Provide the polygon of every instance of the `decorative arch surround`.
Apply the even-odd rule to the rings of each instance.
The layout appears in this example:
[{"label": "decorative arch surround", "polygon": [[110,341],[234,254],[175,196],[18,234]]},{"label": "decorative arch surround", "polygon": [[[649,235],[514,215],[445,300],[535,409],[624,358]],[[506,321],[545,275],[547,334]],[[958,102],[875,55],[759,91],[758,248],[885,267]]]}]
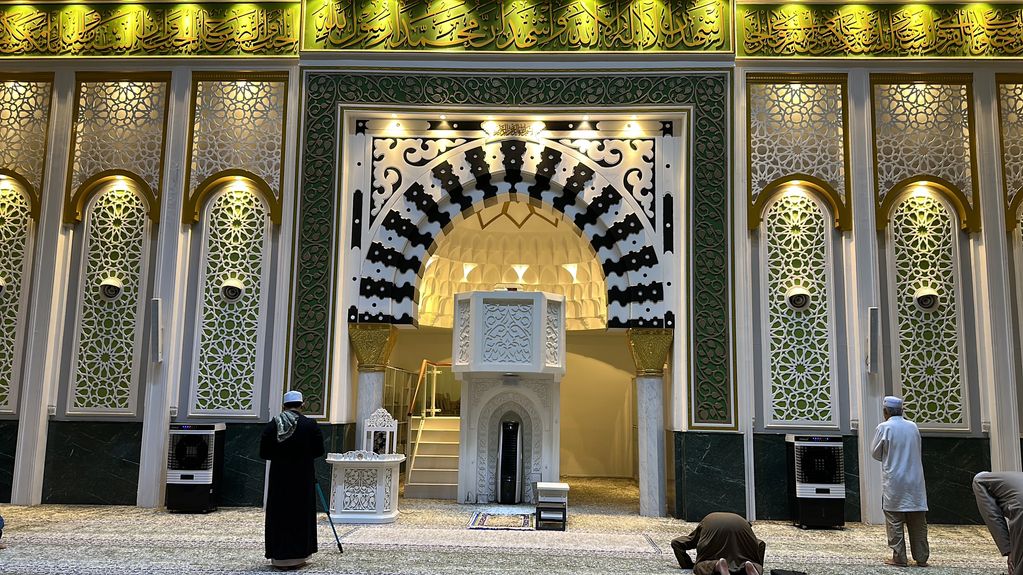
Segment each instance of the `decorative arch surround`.
[{"label": "decorative arch surround", "polygon": [[265,194],[273,222],[280,223],[287,100],[288,73],[193,73],[191,129],[189,144],[188,191],[183,207],[183,223],[197,223],[205,195],[216,189],[223,177],[236,175],[247,178]]},{"label": "decorative arch surround", "polygon": [[972,81],[972,74],[920,75],[875,74],[871,76],[871,91],[874,132],[874,169],[877,222],[888,222],[885,211],[887,195],[896,195],[908,183],[923,180],[940,183],[959,197],[966,216],[961,223],[964,229],[977,232],[980,228],[979,192],[976,163]]},{"label": "decorative arch surround", "polygon": [[852,229],[849,175],[847,77],[843,74],[751,74],[746,77],[748,152],[747,160],[750,204],[749,228],[757,229],[764,207],[770,199],[770,192],[782,183],[796,179],[808,182],[827,195],[836,224],[842,230]]},{"label": "decorative arch surround", "polygon": [[64,214],[65,222],[74,223],[80,220],[83,192],[109,175],[134,175],[142,185],[141,189],[156,199],[148,207],[151,219],[159,220],[166,132],[166,120],[169,103],[168,90],[170,78],[169,73],[152,73],[117,76],[91,73],[78,73],[76,87],[72,142]]},{"label": "decorative arch surround", "polygon": [[193,362],[190,379],[189,415],[258,416],[260,412],[263,359],[265,355],[266,335],[265,325],[270,247],[269,209],[260,193],[246,182],[233,182],[212,193],[203,208],[202,229],[202,246],[197,296]]},{"label": "decorative arch surround", "polygon": [[[81,267],[75,312],[75,333],[68,383],[67,414],[137,415],[142,355],[151,234],[146,201],[129,180],[114,180],[93,194],[86,207],[81,242]],[[111,297],[103,288],[112,285],[120,287],[118,295]]]},{"label": "decorative arch surround", "polygon": [[32,218],[38,220],[41,189],[46,165],[49,123],[53,84],[53,74],[34,74],[0,75],[0,117],[5,118],[0,124],[0,169],[0,174],[19,180],[29,195]]},{"label": "decorative arch surround", "polygon": [[[381,174],[398,180],[371,180],[375,199],[382,198],[381,206],[372,203],[366,229],[369,240],[359,275],[359,301],[349,312],[349,322],[414,323],[418,300],[417,287],[426,260],[436,247],[436,240],[458,220],[506,195],[549,206],[574,223],[590,241],[601,263],[607,281],[608,327],[656,326],[674,328],[674,311],[665,306],[663,266],[659,263],[664,253],[659,247],[654,183],[656,167],[653,137],[633,140],[594,138],[584,141],[469,136],[435,148],[422,138],[373,140],[375,176]],[[568,144],[589,150],[591,141],[593,150],[589,155],[604,160],[596,162]],[[439,151],[429,162],[423,148]]]},{"label": "decorative arch surround", "polygon": [[[762,340],[766,348],[764,353],[765,419],[767,426],[802,426],[837,427],[839,423],[837,383],[837,357],[833,339],[836,329],[833,249],[828,209],[811,194],[804,191],[789,190],[775,196],[765,208],[760,269],[766,270],[766,277],[761,280],[762,298]],[[809,300],[804,308],[791,304],[804,294]]]},{"label": "decorative arch surround", "polygon": [[32,204],[28,189],[19,181],[0,177],[0,287],[0,373],[0,413],[12,413],[16,411],[20,379],[22,355],[28,299],[28,288],[30,281],[34,239],[35,223],[32,214]]},{"label": "decorative arch surround", "polygon": [[[339,224],[338,215],[346,204],[338,194],[340,169],[337,151],[350,138],[341,120],[355,109],[421,106],[442,113],[473,108],[504,112],[516,108],[533,111],[546,108],[582,110],[613,107],[628,113],[653,107],[687,110],[691,129],[686,132],[688,181],[671,205],[658,206],[659,210],[681,213],[680,219],[669,223],[685,230],[681,240],[662,246],[684,268],[674,286],[685,281],[686,293],[677,317],[678,334],[687,333],[689,344],[678,352],[689,356],[675,364],[687,366],[676,377],[688,379],[691,429],[736,429],[735,387],[732,372],[732,356],[729,229],[731,208],[730,178],[731,72],[719,70],[687,70],[656,74],[623,73],[538,75],[528,72],[479,75],[432,71],[422,74],[409,73],[308,71],[304,73],[303,136],[300,159],[301,197],[296,214],[295,255],[293,260],[292,331],[289,347],[289,388],[302,390],[312,416],[326,413],[334,326],[344,326],[348,308],[336,309],[336,287],[350,280],[350,274],[338,279],[335,254],[364,239],[357,232],[345,237],[337,233],[351,224],[351,218]],[[364,209],[370,200],[368,182],[362,182],[346,192],[361,200]],[[370,162],[370,156],[363,155],[350,162]],[[662,220],[657,223],[662,230],[669,222]]]},{"label": "decorative arch surround", "polygon": [[[940,429],[970,429],[964,345],[963,301],[957,216],[940,194],[917,188],[902,193],[893,204],[888,231],[888,280],[891,332],[894,340],[893,375],[895,391],[905,398],[907,415],[923,428]],[[937,306],[930,312],[918,306],[917,298],[928,291],[936,297]]]},{"label": "decorative arch surround", "polygon": [[790,190],[797,190],[814,195],[816,199],[826,204],[830,213],[833,226],[843,231],[851,229],[851,221],[844,222],[840,214],[843,208],[843,204],[839,195],[828,183],[806,174],[794,174],[769,183],[757,197],[751,208],[749,215],[751,230],[759,227],[769,205],[776,200],[778,196],[787,194]]}]

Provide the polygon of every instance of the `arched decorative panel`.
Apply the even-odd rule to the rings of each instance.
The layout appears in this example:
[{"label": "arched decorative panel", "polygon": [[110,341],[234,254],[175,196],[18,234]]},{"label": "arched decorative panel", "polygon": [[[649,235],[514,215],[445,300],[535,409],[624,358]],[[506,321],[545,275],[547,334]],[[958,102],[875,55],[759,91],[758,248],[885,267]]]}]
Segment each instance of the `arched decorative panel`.
[{"label": "arched decorative panel", "polygon": [[0,140],[3,144],[0,148],[0,168],[9,170],[22,176],[31,187],[27,192],[37,197],[41,188],[46,157],[47,136],[52,86],[52,81],[0,81]]},{"label": "arched decorative panel", "polygon": [[767,425],[838,426],[838,415],[834,339],[835,327],[833,275],[830,216],[819,202],[805,191],[786,191],[768,205],[764,218],[761,268],[767,274],[763,281],[763,339],[765,346],[765,417]]},{"label": "arched decorative panel", "polygon": [[0,413],[13,413],[16,409],[21,355],[20,351],[24,327],[21,319],[24,315],[28,281],[30,276],[30,263],[34,233],[30,202],[26,194],[9,180],[0,179]]},{"label": "arched decorative panel", "polygon": [[895,390],[904,397],[907,416],[926,428],[966,429],[969,424],[962,337],[963,329],[958,240],[959,227],[954,213],[943,199],[930,192],[916,190],[902,198],[894,207],[889,221],[888,241],[889,296],[893,323],[891,331],[895,346],[894,376]]},{"label": "arched decorative panel", "polygon": [[1010,229],[1016,227],[1017,206],[1021,205],[1023,186],[1023,76],[1013,75],[999,75],[999,98],[998,103],[1000,126],[1000,142],[1007,225]]},{"label": "arched decorative panel", "polygon": [[68,414],[136,414],[139,394],[138,385],[142,368],[141,350],[143,341],[150,238],[150,225],[145,202],[128,181],[119,181],[96,193],[86,209],[82,231],[82,270],[80,276],[75,335],[67,405]]},{"label": "arched decorative panel", "polygon": [[269,251],[269,210],[260,195],[244,185],[234,185],[211,197],[202,218],[203,242],[197,311],[196,344],[192,383],[190,413],[197,415],[259,415],[263,350],[267,327],[261,321],[266,315],[266,280]]}]

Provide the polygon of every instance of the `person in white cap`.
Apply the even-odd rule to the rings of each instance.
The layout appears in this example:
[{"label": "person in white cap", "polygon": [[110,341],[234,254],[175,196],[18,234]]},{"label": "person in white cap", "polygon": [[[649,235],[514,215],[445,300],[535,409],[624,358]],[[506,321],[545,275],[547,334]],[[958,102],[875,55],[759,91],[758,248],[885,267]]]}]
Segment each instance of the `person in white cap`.
[{"label": "person in white cap", "polygon": [[270,462],[265,521],[265,556],[275,568],[292,569],[304,565],[317,550],[315,474],[314,461],[325,453],[322,433],[315,422],[301,414],[303,399],[301,392],[292,390],[285,393],[283,401],[284,410],[269,422],[262,433],[260,445],[260,457]]},{"label": "person in white cap", "polygon": [[929,556],[926,515],[927,501],[921,454],[922,443],[917,425],[903,417],[903,399],[893,396],[886,396],[883,401],[883,413],[885,420],[877,428],[871,447],[872,457],[882,463],[883,484],[882,507],[885,515],[888,544],[894,552],[892,558],[885,561],[887,565],[908,566],[904,527],[908,527],[911,552],[917,566],[926,567]]}]

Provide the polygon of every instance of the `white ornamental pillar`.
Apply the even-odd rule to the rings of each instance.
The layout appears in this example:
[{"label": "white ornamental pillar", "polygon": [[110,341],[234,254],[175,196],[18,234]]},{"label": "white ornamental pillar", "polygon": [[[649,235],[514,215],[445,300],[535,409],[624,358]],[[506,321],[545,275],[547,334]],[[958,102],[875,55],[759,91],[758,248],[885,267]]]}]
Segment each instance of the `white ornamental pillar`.
[{"label": "white ornamental pillar", "polygon": [[377,324],[349,323],[349,339],[358,361],[358,377],[356,425],[356,435],[357,449],[361,448],[364,422],[378,409],[383,407],[385,370],[389,356],[396,342],[397,331],[395,327],[389,324]]},{"label": "white ornamental pillar", "polygon": [[673,334],[671,329],[629,329],[628,342],[636,369],[639,468],[640,512],[642,516],[664,517],[666,509],[666,486],[664,408],[663,400],[664,370],[672,344]]}]

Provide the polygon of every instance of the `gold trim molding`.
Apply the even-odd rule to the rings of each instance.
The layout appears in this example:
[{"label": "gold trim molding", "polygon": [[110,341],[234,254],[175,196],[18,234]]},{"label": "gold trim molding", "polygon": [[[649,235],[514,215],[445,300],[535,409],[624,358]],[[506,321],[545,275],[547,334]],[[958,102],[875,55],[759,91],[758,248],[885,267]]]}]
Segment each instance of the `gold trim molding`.
[{"label": "gold trim molding", "polygon": [[665,366],[672,348],[673,338],[673,331],[669,329],[647,328],[633,328],[628,330],[627,335],[628,344],[636,369],[636,376],[650,376],[659,377],[663,376]]},{"label": "gold trim molding", "polygon": [[387,361],[396,343],[397,335],[397,329],[390,324],[349,323],[349,339],[358,360],[358,372],[382,372],[386,367]]}]

